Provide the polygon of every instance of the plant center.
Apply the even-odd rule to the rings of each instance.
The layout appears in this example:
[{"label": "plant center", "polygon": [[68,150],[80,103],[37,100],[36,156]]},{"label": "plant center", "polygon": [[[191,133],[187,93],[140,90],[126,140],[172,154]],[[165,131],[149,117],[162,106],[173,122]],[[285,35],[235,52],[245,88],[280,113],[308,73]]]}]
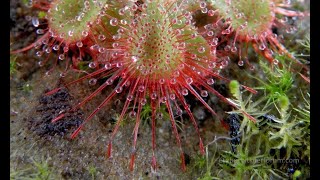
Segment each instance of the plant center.
[{"label": "plant center", "polygon": [[177,40],[177,32],[181,29],[178,30],[173,27],[174,22],[168,17],[170,16],[164,9],[163,11],[159,10],[159,4],[155,3],[148,3],[141,15],[129,26],[134,29],[127,32],[128,40],[130,43],[128,48],[130,56],[128,61],[131,61],[132,65],[136,66],[138,76],[149,75],[159,77],[165,77],[170,74],[163,72],[173,72],[181,62],[179,61],[183,60],[183,49],[179,48],[179,44]]},{"label": "plant center", "polygon": [[98,17],[100,11],[104,6],[106,0],[93,1],[93,0],[78,1],[70,0],[57,0],[52,3],[50,10],[48,12],[48,22],[52,35],[64,40],[67,44],[75,42],[81,40],[87,36],[90,29],[90,25],[94,24],[94,23]]},{"label": "plant center", "polygon": [[219,9],[219,14],[225,18],[226,20],[230,20],[233,28],[238,31],[238,35],[241,37],[245,37],[248,35],[252,36],[255,35],[260,35],[267,30],[271,28],[274,17],[274,14],[272,10],[271,2],[268,0],[221,0],[219,1],[212,1],[212,5],[218,9]]}]

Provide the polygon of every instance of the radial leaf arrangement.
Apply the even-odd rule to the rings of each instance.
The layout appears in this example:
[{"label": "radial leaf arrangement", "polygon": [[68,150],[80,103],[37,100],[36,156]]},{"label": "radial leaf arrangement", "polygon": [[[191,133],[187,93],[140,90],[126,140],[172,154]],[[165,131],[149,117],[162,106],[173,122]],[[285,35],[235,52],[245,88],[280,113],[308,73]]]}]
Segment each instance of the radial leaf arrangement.
[{"label": "radial leaf arrangement", "polygon": [[[215,26],[222,23],[225,29],[220,33],[228,36],[228,39],[234,39],[229,41],[225,49],[226,51],[230,51],[234,53],[238,53],[240,58],[239,65],[241,66],[245,63],[250,64],[247,59],[247,47],[242,51],[240,50],[244,48],[243,43],[251,43],[256,52],[262,54],[269,62],[277,65],[279,61],[275,59],[275,55],[280,54],[285,54],[290,58],[297,61],[295,57],[289,53],[285,47],[279,42],[277,35],[273,33],[272,28],[283,28],[289,33],[293,33],[297,30],[296,27],[288,24],[288,18],[295,18],[304,16],[305,14],[301,12],[290,10],[291,6],[290,1],[274,0],[209,0],[208,3],[208,15],[211,16],[217,14],[218,18],[211,23]],[[205,5],[203,8],[207,8]],[[242,60],[241,57],[245,57]]]},{"label": "radial leaf arrangement", "polygon": [[52,34],[60,35],[58,37],[67,44],[73,43],[81,40],[88,35],[92,24],[96,23],[97,19],[99,18],[99,14],[106,0],[102,1],[99,3],[94,3],[91,1],[78,1],[74,2],[73,0],[66,0],[64,1],[55,1],[49,6],[51,7],[48,11],[48,25],[50,28],[51,35]]},{"label": "radial leaf arrangement", "polygon": [[[113,84],[116,86],[93,112],[89,114],[85,120],[71,136],[74,139],[89,120],[118,94],[126,97],[122,111],[116,123],[108,143],[106,153],[108,157],[112,156],[112,142],[126,116],[130,117],[135,119],[130,166],[133,171],[136,152],[137,138],[141,121],[141,112],[144,105],[149,104],[152,110],[151,116],[152,140],[151,144],[153,154],[151,158],[152,167],[156,170],[156,124],[164,118],[160,108],[166,108],[181,156],[182,169],[186,170],[181,142],[176,123],[175,117],[182,115],[183,111],[188,115],[199,138],[199,150],[204,155],[204,148],[196,120],[193,115],[185,98],[189,94],[202,103],[212,114],[216,115],[214,108],[207,104],[203,97],[207,97],[209,93],[216,96],[229,105],[235,106],[213,88],[214,81],[219,80],[229,82],[228,78],[223,77],[219,74],[229,63],[231,54],[238,52],[241,58],[242,42],[251,43],[269,60],[274,62],[271,52],[287,52],[272,32],[272,26],[281,21],[274,17],[276,13],[288,16],[299,16],[303,14],[281,8],[290,6],[269,0],[223,0],[197,1],[175,0],[147,0],[143,1],[129,0],[116,1],[96,0],[54,0],[50,2],[40,0],[34,2],[33,6],[47,11],[47,15],[43,20],[47,26],[42,25],[37,18],[32,19],[34,26],[38,28],[36,33],[40,35],[38,40],[29,46],[12,52],[17,53],[22,52],[35,48],[37,56],[48,54],[46,58],[40,61],[39,65],[46,63],[53,51],[59,54],[55,64],[67,58],[67,70],[69,65],[75,69],[87,53],[91,58],[89,65],[92,71],[86,75],[68,83],[64,86],[70,87],[81,81],[88,80],[90,84],[95,84],[99,78],[105,78],[104,82],[99,87],[71,109],[72,112],[83,106],[98,95],[104,89]],[[215,19],[203,27],[196,27],[194,17],[199,12]],[[55,122],[61,119],[66,115],[62,113],[51,121]],[[61,88],[56,88],[46,94],[57,92]],[[241,86],[254,93],[255,91],[245,86]],[[247,115],[254,122],[254,117]]]}]

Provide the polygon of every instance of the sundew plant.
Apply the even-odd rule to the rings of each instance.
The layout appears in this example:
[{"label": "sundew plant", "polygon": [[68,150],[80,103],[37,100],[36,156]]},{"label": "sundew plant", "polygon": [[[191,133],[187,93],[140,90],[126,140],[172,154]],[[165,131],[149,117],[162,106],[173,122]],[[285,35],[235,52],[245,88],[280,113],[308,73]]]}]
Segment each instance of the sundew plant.
[{"label": "sundew plant", "polygon": [[[190,108],[189,99],[197,101],[217,120],[223,123],[224,119],[217,116],[216,107],[208,102],[208,96],[214,96],[230,107],[237,109],[237,105],[216,89],[215,82],[220,81],[228,84],[232,79],[223,74],[230,64],[235,63],[242,68],[246,68],[253,72],[253,67],[249,61],[249,56],[259,56],[261,61],[267,61],[270,68],[286,66],[285,62],[281,62],[277,59],[278,55],[285,56],[289,63],[300,64],[303,68],[300,73],[308,79],[308,66],[297,59],[284,45],[275,28],[291,34],[298,30],[297,25],[288,22],[300,20],[309,14],[294,9],[289,1],[271,0],[209,0],[205,1],[177,0],[120,0],[116,1],[106,0],[33,0],[28,3],[35,10],[41,10],[44,14],[37,17],[32,17],[31,21],[36,30],[37,40],[29,45],[11,51],[12,55],[30,51],[34,51],[39,60],[37,66],[50,66],[47,74],[57,70],[56,66],[65,66],[59,78],[64,78],[70,73],[79,73],[79,78],[66,82],[63,86],[52,89],[46,93],[47,97],[64,88],[76,87],[79,82],[88,81],[90,85],[99,85],[92,93],[88,94],[68,111],[72,112],[82,108],[91,102],[95,98],[101,99],[100,103],[92,112],[88,112],[84,120],[71,135],[72,139],[76,137],[91,119],[118,95],[124,96],[123,104],[106,145],[106,156],[111,158],[113,153],[112,146],[117,132],[127,118],[134,119],[134,127],[132,137],[132,148],[129,165],[130,170],[134,170],[137,148],[138,134],[141,130],[143,106],[150,107],[150,116],[152,156],[150,160],[153,169],[157,170],[157,132],[156,125],[169,119],[175,140],[180,152],[181,169],[186,170],[185,156],[176,120],[184,114],[184,118],[190,121],[198,137],[199,154],[205,155],[205,146],[199,128],[198,121]],[[249,87],[244,80],[238,79],[240,88],[247,91],[253,95],[258,92],[253,87]],[[257,118],[240,109],[240,113],[253,123],[257,123]],[[67,112],[61,112],[58,116],[52,119],[52,123],[63,121]],[[110,93],[104,97],[100,95],[102,91],[112,87]],[[87,64],[88,68],[83,68],[83,61]],[[199,15],[206,18],[202,21]],[[296,74],[298,69],[291,72]]]}]

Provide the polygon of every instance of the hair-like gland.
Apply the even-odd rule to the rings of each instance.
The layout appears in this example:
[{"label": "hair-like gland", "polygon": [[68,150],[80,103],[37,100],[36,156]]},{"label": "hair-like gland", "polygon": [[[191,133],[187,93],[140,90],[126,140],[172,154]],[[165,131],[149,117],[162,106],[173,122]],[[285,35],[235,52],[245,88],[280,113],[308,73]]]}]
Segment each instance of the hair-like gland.
[{"label": "hair-like gland", "polygon": [[60,39],[67,44],[74,43],[81,40],[88,35],[88,33],[90,30],[90,25],[88,24],[95,22],[98,17],[99,12],[105,5],[106,0],[93,2],[88,0],[84,1],[64,0],[57,0],[52,3],[50,8],[47,13],[48,19],[48,25],[50,28],[49,32],[56,35],[58,39]]},{"label": "hair-like gland", "polygon": [[[215,12],[220,17],[218,21],[224,19],[226,28],[222,33],[227,35],[229,39],[233,39],[225,49],[234,53],[238,52],[240,58],[239,65],[243,65],[243,61],[241,57],[247,57],[247,47],[243,55],[240,45],[237,48],[237,43],[251,43],[256,52],[261,54],[271,63],[278,64],[278,60],[274,58],[274,52],[282,54],[283,53],[297,62],[300,63],[294,56],[290,54],[284,46],[277,40],[277,35],[272,33],[272,27],[287,26],[275,17],[277,14],[289,17],[295,17],[304,16],[303,13],[285,9],[291,6],[288,4],[283,4],[276,0],[244,0],[234,1],[230,0],[214,1],[213,0],[208,3],[216,10],[209,10],[208,14]],[[293,32],[295,27],[284,27]],[[250,64],[247,59],[246,58],[246,63]],[[219,22],[213,22],[214,25]]]},{"label": "hair-like gland", "polygon": [[[33,25],[38,28],[36,33],[42,36],[37,41],[24,48],[13,51],[10,53],[20,53],[29,50],[33,48],[37,50],[36,54],[39,58],[44,54],[49,54],[45,60],[39,61],[39,65],[42,66],[49,60],[52,51],[56,51],[58,54],[58,59],[55,60],[54,67],[59,59],[60,61],[67,59],[66,71],[71,60],[67,56],[68,52],[72,50],[71,64],[75,71],[78,67],[78,64],[82,59],[85,54],[95,55],[96,54],[83,46],[92,46],[97,44],[101,41],[105,40],[109,42],[113,34],[115,34],[117,28],[110,25],[106,28],[101,26],[101,17],[108,15],[104,13],[110,12],[110,9],[121,4],[122,1],[114,3],[107,4],[105,0],[91,0],[79,1],[69,0],[65,1],[59,0],[54,0],[51,4],[45,3],[42,1],[35,1],[33,7],[47,11],[44,24],[40,24],[38,18],[33,18]],[[96,37],[96,35],[102,28],[108,36],[106,37]],[[46,25],[45,29],[39,28]],[[52,71],[55,68],[53,67],[48,72]]]},{"label": "hair-like gland", "polygon": [[[85,7],[91,6],[94,1],[86,1],[82,4],[78,4],[77,12],[68,12],[67,14],[70,18],[59,17],[59,13],[70,9],[69,5],[74,2],[70,0],[66,1],[55,0],[51,5],[43,3],[37,7],[44,10],[48,9],[48,18],[49,29],[37,29],[38,34],[44,34],[39,40],[28,47],[15,51],[15,53],[25,51],[34,47],[37,49],[42,47],[42,51],[38,51],[36,55],[41,55],[45,52],[50,53],[51,49],[60,52],[59,59],[63,60],[67,52],[71,49],[73,53],[72,65],[76,65],[78,60],[75,55],[79,55],[81,60],[81,54],[89,53],[94,59],[89,66],[97,69],[94,72],[65,85],[70,86],[80,81],[87,79],[92,83],[96,82],[96,78],[110,76],[101,86],[71,110],[78,109],[94,97],[102,90],[118,79],[117,87],[104,100],[86,119],[84,123],[70,136],[74,139],[88,120],[89,120],[107,103],[118,93],[125,91],[129,92],[120,116],[111,135],[107,150],[107,155],[111,156],[112,141],[120,126],[122,120],[127,113],[129,105],[133,103],[133,110],[128,114],[136,117],[133,141],[133,150],[129,167],[133,171],[137,138],[140,122],[140,113],[145,103],[150,103],[152,108],[152,168],[156,168],[155,152],[156,148],[155,135],[156,118],[161,119],[163,115],[159,111],[160,105],[164,103],[169,113],[172,127],[181,152],[182,169],[185,169],[184,158],[180,139],[174,119],[174,114],[181,115],[183,109],[188,113],[199,137],[200,152],[204,154],[204,149],[195,118],[194,118],[184,97],[189,93],[193,94],[211,113],[215,115],[214,110],[201,98],[208,96],[208,92],[213,93],[226,103],[233,105],[229,101],[210,86],[214,83],[215,79],[221,79],[228,82],[229,80],[219,75],[218,70],[225,67],[228,58],[217,52],[217,40],[208,44],[192,25],[192,13],[187,11],[184,2],[158,0],[154,1],[147,1],[139,6],[134,3],[126,2],[127,6],[120,8],[121,2],[112,4],[105,4],[95,0],[94,8],[84,10]],[[51,121],[55,122],[62,118],[65,114],[61,114]],[[54,93],[61,88],[58,88],[46,94]],[[252,92],[256,92],[248,87],[242,86]],[[251,120],[256,121],[250,115],[246,114]],[[55,16],[59,19],[50,19]],[[119,14],[114,13],[115,9]]]},{"label": "hair-like gland", "polygon": [[[188,114],[199,136],[200,153],[204,154],[204,147],[198,129],[196,121],[184,97],[189,93],[193,94],[212,114],[216,114],[212,108],[201,98],[208,96],[208,91],[214,94],[228,104],[233,105],[229,101],[210,86],[214,83],[215,79],[229,80],[220,76],[217,71],[224,66],[215,59],[215,46],[209,46],[203,38],[199,35],[192,25],[192,16],[190,12],[186,12],[182,13],[183,5],[175,2],[170,3],[160,0],[150,2],[146,1],[142,6],[138,7],[134,4],[128,9],[135,11],[138,9],[142,10],[135,19],[120,26],[122,30],[118,32],[117,37],[112,45],[114,49],[107,51],[101,51],[95,62],[97,67],[104,66],[93,73],[67,84],[69,86],[82,80],[92,78],[105,73],[111,75],[100,87],[73,108],[74,110],[82,106],[94,97],[103,89],[110,85],[117,79],[119,80],[117,86],[91,114],[87,117],[85,121],[71,136],[73,139],[80,131],[86,122],[92,118],[96,113],[118,93],[127,91],[128,93],[123,109],[111,135],[107,150],[107,156],[111,157],[112,142],[128,110],[129,104],[133,105],[133,110],[128,114],[136,118],[133,141],[133,150],[130,163],[130,169],[133,171],[138,131],[141,119],[140,114],[142,107],[147,103],[151,103],[152,113],[151,117],[152,125],[152,148],[153,152],[152,161],[152,167],[156,169],[156,160],[155,156],[156,144],[155,139],[156,129],[155,131],[156,118],[161,119],[163,115],[159,111],[160,105],[164,103],[170,116],[170,120],[181,154],[182,169],[185,169],[184,158],[180,137],[174,119],[175,114],[181,115],[182,111],[181,106]],[[52,121],[54,122],[62,118],[65,114],[62,114]],[[133,111],[137,108],[137,112]],[[254,91],[246,87],[249,90]]]}]

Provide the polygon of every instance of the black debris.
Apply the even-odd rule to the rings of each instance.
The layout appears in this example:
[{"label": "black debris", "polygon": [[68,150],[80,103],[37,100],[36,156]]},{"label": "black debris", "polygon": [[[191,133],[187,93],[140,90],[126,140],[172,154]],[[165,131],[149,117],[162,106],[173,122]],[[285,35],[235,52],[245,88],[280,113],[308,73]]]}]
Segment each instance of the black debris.
[{"label": "black debris", "polygon": [[240,144],[241,139],[240,136],[239,132],[241,124],[239,117],[237,114],[231,114],[227,117],[226,121],[229,125],[229,134],[231,139],[232,137],[231,144],[231,149],[233,153],[236,153],[236,145]]},{"label": "black debris", "polygon": [[[71,97],[66,89],[62,87],[62,89],[55,93],[51,95],[42,95],[39,99],[39,104],[36,108],[36,112],[34,116],[30,118],[29,125],[30,123],[30,129],[40,136],[52,136],[56,134],[63,136],[69,130],[80,125],[83,121],[83,113],[79,110],[72,112],[67,112],[72,108],[71,103]],[[65,117],[54,123],[50,122],[59,115],[62,113],[65,113]]]}]

